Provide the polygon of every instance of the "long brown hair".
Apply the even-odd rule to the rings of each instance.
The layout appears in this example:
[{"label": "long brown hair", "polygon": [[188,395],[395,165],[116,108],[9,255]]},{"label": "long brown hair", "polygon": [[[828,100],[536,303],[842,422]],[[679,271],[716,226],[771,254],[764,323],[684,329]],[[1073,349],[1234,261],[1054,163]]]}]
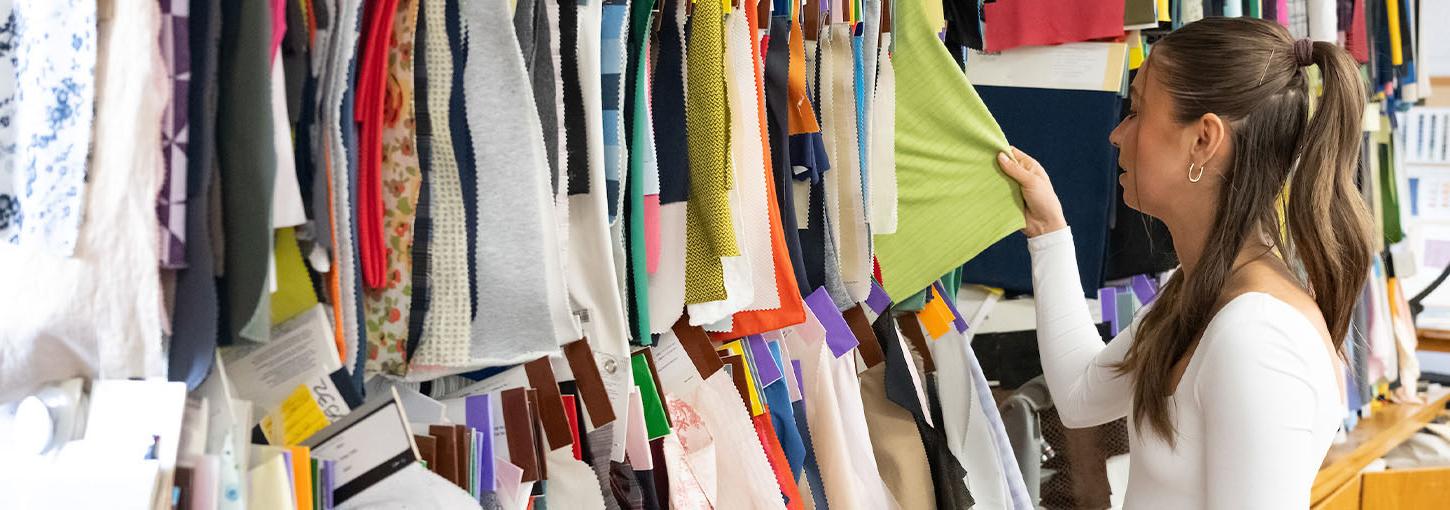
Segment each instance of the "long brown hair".
[{"label": "long brown hair", "polygon": [[[1191,275],[1177,270],[1137,325],[1136,339],[1117,370],[1135,377],[1133,415],[1140,433],[1144,423],[1171,445],[1176,437],[1169,405],[1173,368],[1209,324],[1240,249],[1251,236],[1268,238],[1284,257],[1299,264],[1307,288],[1324,317],[1336,350],[1340,353],[1356,299],[1365,282],[1372,257],[1367,206],[1355,185],[1365,93],[1355,64],[1346,52],[1329,42],[1312,43],[1312,61],[1323,73],[1323,90],[1311,114],[1311,91],[1306,67],[1299,66],[1294,41],[1285,28],[1273,22],[1246,18],[1205,18],[1171,33],[1153,47],[1151,76],[1173,97],[1176,119],[1185,124],[1212,112],[1228,122],[1233,148],[1231,167],[1223,168],[1215,219],[1200,258]],[[1275,202],[1288,187],[1283,231]]]}]

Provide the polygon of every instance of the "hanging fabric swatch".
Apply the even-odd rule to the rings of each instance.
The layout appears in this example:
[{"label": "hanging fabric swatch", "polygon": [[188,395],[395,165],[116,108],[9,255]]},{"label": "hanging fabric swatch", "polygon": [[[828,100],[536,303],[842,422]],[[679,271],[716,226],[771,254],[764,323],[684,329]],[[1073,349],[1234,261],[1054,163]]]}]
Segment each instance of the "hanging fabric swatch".
[{"label": "hanging fabric swatch", "polygon": [[366,4],[365,47],[360,48],[362,57],[357,84],[358,90],[353,116],[359,127],[361,148],[359,154],[357,206],[358,210],[359,246],[364,282],[369,289],[380,289],[385,283],[386,250],[383,231],[383,203],[381,183],[383,113],[388,75],[388,54],[392,33],[391,29],[399,0],[381,0]]},{"label": "hanging fabric swatch", "polygon": [[[580,157],[586,171],[577,181],[573,172],[569,176],[569,230],[566,269],[574,316],[583,324],[582,336],[588,339],[601,369],[607,392],[618,416],[624,415],[628,392],[632,385],[629,364],[629,329],[622,302],[609,223],[604,160],[601,72],[601,27],[602,5],[598,0],[577,4],[578,36],[576,70],[581,94],[584,129],[570,132],[585,139],[587,152]],[[615,426],[612,433],[613,442],[608,457],[622,462],[625,427]],[[585,192],[576,194],[576,185],[581,183]],[[569,9],[562,0],[561,12]],[[571,169],[575,153],[570,151]]]},{"label": "hanging fabric swatch", "polygon": [[[628,243],[626,308],[631,313],[632,337],[641,343],[649,344],[651,325],[648,273],[650,266],[649,239],[652,232],[656,243],[658,239],[658,171],[649,96],[650,70],[649,59],[654,0],[638,0],[630,5],[630,32],[627,68],[625,74],[628,91],[625,103],[625,132],[629,142],[624,229]],[[646,198],[650,195],[654,196],[653,203]]]},{"label": "hanging fabric swatch", "polygon": [[161,266],[173,269],[185,266],[187,172],[187,149],[189,138],[188,114],[191,67],[189,27],[189,6],[181,0],[161,0],[160,5],[162,13],[160,44],[171,88],[171,97],[162,118],[161,145],[165,175],[157,204],[158,221],[162,228],[159,245]]},{"label": "hanging fabric swatch", "polygon": [[272,22],[269,6],[261,3],[251,3],[244,7],[225,5],[223,10],[221,60],[218,118],[219,155],[225,235],[224,284],[227,290],[225,302],[228,308],[229,340],[267,341],[270,337],[270,315],[268,279],[272,248],[272,202],[257,197],[273,197],[277,165],[273,146],[271,92],[265,81],[260,85],[256,77],[270,74],[269,48]]},{"label": "hanging fabric swatch", "polygon": [[[59,22],[74,23],[63,41],[80,43],[81,48],[65,48],[94,56],[95,76],[87,69],[75,79],[94,84],[95,122],[84,122],[87,137],[93,126],[96,134],[83,203],[75,206],[87,210],[85,225],[73,240],[74,257],[58,256],[47,243],[0,248],[0,273],[9,289],[54,289],[50,292],[7,292],[1,297],[0,339],[35,339],[8,347],[0,374],[0,400],[15,401],[42,383],[83,373],[103,378],[162,377],[166,368],[160,321],[162,300],[159,283],[155,194],[160,188],[163,167],[157,135],[167,95],[152,93],[167,79],[157,44],[159,11],[154,2],[132,1],[105,5],[110,18],[98,20],[95,2],[28,3],[40,27]],[[42,100],[19,108],[49,107]],[[31,60],[28,65],[61,65]],[[83,164],[65,168],[80,172]],[[30,128],[51,126],[46,121]],[[31,43],[44,43],[39,36]]]},{"label": "hanging fabric swatch", "polygon": [[407,366],[406,347],[412,295],[412,264],[413,226],[422,178],[417,153],[414,100],[414,44],[419,2],[415,0],[395,0],[399,3],[389,40],[387,79],[384,86],[380,179],[384,210],[385,277],[381,285],[369,291],[364,300],[369,348],[367,367],[369,372],[381,372],[396,376],[405,375]]},{"label": "hanging fabric swatch", "polygon": [[704,2],[691,15],[687,56],[686,115],[690,176],[690,191],[686,235],[686,304],[693,304],[724,300],[728,297],[722,258],[740,256],[728,197],[733,185],[730,157],[729,113],[724,86],[724,57],[723,8],[713,2]]},{"label": "hanging fabric swatch", "polygon": [[[777,200],[777,182],[772,171],[776,156],[769,141],[770,132],[766,120],[766,100],[763,77],[763,56],[757,39],[750,36],[750,52],[753,70],[754,107],[756,111],[756,123],[762,151],[761,168],[764,188],[762,208],[766,211],[769,231],[769,262],[761,261],[760,266],[769,265],[774,280],[767,282],[757,279],[755,283],[755,297],[750,306],[732,317],[733,331],[711,335],[718,340],[738,338],[776,330],[804,321],[803,305],[796,279],[782,211]],[[757,10],[745,5],[749,27],[757,26]],[[750,172],[749,167],[738,167],[737,172]],[[797,233],[792,226],[788,233],[793,239]],[[742,144],[751,143],[740,138]]]},{"label": "hanging fabric swatch", "polygon": [[[806,275],[795,207],[793,170],[791,160],[791,114],[796,109],[791,101],[794,78],[791,65],[797,22],[788,16],[772,16],[769,39],[772,43],[766,49],[764,70],[763,97],[766,104],[768,144],[770,148],[770,160],[776,203],[781,229],[793,270],[797,295],[813,290]],[[804,88],[803,75],[800,87]]]},{"label": "hanging fabric swatch", "polygon": [[3,52],[3,74],[8,83],[0,99],[0,155],[4,162],[0,167],[0,239],[16,245],[38,247],[61,257],[73,254],[85,211],[87,157],[91,144],[91,130],[96,97],[97,38],[95,1],[69,0],[52,2],[22,2],[5,5],[3,34],[8,42]]},{"label": "hanging fabric swatch", "polygon": [[869,177],[869,216],[872,234],[892,234],[896,232],[898,217],[895,145],[896,88],[894,67],[888,50],[891,46],[891,33],[882,34],[877,60],[877,80],[872,109],[870,138],[873,149],[870,155]]},{"label": "hanging fabric swatch", "polygon": [[824,122],[823,131],[831,140],[827,142],[835,170],[826,174],[825,181],[829,223],[836,242],[841,279],[852,303],[863,301],[870,290],[871,266],[870,243],[863,191],[862,161],[859,143],[859,117],[857,91],[855,48],[849,25],[837,24],[828,27],[830,70],[831,104],[822,103]]},{"label": "hanging fabric swatch", "polygon": [[[1074,229],[1083,289],[1101,288],[1110,212],[1117,174],[1117,151],[1106,139],[1119,120],[1121,99],[1116,93],[1105,92],[981,86],[976,89],[994,116],[1002,121],[1002,128],[1016,147],[1036,158],[1048,172],[1060,194],[1065,216]],[[1025,235],[1014,233],[966,263],[965,281],[1006,289],[1011,292],[1032,292],[1030,262],[1025,247]]]},{"label": "hanging fabric swatch", "polygon": [[[531,91],[506,6],[501,0],[460,5],[460,12],[471,33],[465,79],[469,90],[490,92],[466,94],[468,120],[473,134],[474,153],[477,159],[478,225],[489,230],[480,234],[475,269],[480,291],[479,304],[469,343],[432,343],[421,346],[413,368],[435,377],[488,366],[517,363],[542,356],[558,348],[553,322],[566,316],[563,291],[555,260],[557,255],[547,161],[538,118]],[[521,103],[511,98],[529,98]]]},{"label": "hanging fabric swatch", "polygon": [[[933,20],[941,20],[940,7],[932,2],[909,0],[896,5],[893,64],[898,75],[912,77],[913,87],[898,88],[895,135],[898,196],[898,232],[874,237],[883,286],[894,301],[913,294],[1006,235],[1022,228],[1021,203],[1016,187],[996,168],[995,156],[1008,148],[1005,136],[937,39]],[[959,200],[968,195],[974,200]]]},{"label": "hanging fabric swatch", "polygon": [[186,382],[190,390],[198,387],[211,370],[218,336],[218,301],[209,218],[211,181],[217,161],[216,150],[216,97],[221,8],[215,0],[190,4],[189,32],[190,80],[187,98],[188,136],[191,140],[187,146],[186,167],[185,214],[193,220],[185,222],[185,238],[193,241],[185,251],[184,266],[177,274],[172,332],[167,375],[170,380]]},{"label": "hanging fabric swatch", "polygon": [[[1120,0],[1098,0],[1063,3],[1046,0],[1016,0],[1008,2],[985,3],[986,51],[997,52],[1023,46],[1040,46],[1107,38],[1122,37],[1125,24],[1124,2]],[[1156,14],[1152,22],[1156,25]]]},{"label": "hanging fabric swatch", "polygon": [[665,0],[662,5],[656,68],[652,78],[652,100],[655,143],[660,185],[659,241],[660,249],[656,270],[650,273],[648,288],[653,334],[669,330],[685,308],[686,209],[690,177],[685,120],[684,69],[686,2],[679,0]]},{"label": "hanging fabric swatch", "polygon": [[688,305],[691,321],[707,327],[710,331],[728,331],[734,328],[729,322],[734,313],[751,306],[754,302],[756,285],[774,285],[773,260],[770,255],[768,216],[764,208],[765,202],[763,174],[749,170],[763,167],[763,148],[758,131],[758,117],[749,115],[756,105],[753,65],[750,50],[748,21],[742,11],[737,10],[724,21],[722,71],[727,144],[724,162],[729,172],[729,187],[726,192],[731,230],[736,243],[736,255],[721,258],[723,283],[726,289],[726,299]]},{"label": "hanging fabric swatch", "polygon": [[[426,27],[424,43],[421,49],[426,66],[426,127],[432,132],[427,146],[426,181],[428,207],[427,272],[425,289],[414,280],[413,301],[426,300],[428,307],[422,317],[417,316],[417,306],[409,321],[422,323],[417,337],[409,336],[408,358],[411,362],[418,346],[432,343],[457,344],[466,342],[469,335],[470,304],[467,236],[458,162],[455,153],[455,140],[467,145],[472,143],[469,139],[456,138],[451,126],[449,101],[453,93],[454,61],[451,57],[445,14],[446,1],[442,0],[422,0],[421,26]],[[420,125],[420,150],[423,145]]]}]

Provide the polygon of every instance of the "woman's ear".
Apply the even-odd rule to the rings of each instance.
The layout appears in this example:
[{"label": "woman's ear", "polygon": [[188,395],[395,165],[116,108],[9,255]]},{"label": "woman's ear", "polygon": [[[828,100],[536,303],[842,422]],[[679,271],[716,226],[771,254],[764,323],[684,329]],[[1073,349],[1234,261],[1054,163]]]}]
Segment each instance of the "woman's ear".
[{"label": "woman's ear", "polygon": [[1205,165],[1212,173],[1218,173],[1223,171],[1222,165],[1214,159],[1222,152],[1225,157],[1228,153],[1229,125],[1223,118],[1213,113],[1205,113],[1197,120],[1194,131],[1195,139],[1190,150],[1190,162],[1199,165]]}]

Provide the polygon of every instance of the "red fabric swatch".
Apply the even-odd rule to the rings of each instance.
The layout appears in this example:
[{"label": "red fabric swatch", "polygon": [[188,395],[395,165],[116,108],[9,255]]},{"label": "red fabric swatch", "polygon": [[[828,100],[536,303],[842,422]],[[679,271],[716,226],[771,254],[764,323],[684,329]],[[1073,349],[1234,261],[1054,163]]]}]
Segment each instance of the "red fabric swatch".
[{"label": "red fabric swatch", "polygon": [[1125,3],[1121,0],[1079,0],[1068,2],[1057,0],[1001,0],[985,5],[985,42],[987,51],[996,52],[1023,46],[1040,46],[1109,38],[1117,38],[1123,35]]},{"label": "red fabric swatch", "polygon": [[381,189],[382,130],[385,83],[387,78],[388,50],[398,0],[382,0],[369,4],[362,48],[362,61],[357,86],[354,117],[359,126],[359,156],[357,205],[359,213],[356,219],[359,231],[359,244],[364,285],[372,289],[383,288],[386,259],[386,251],[383,233],[383,203]]},{"label": "red fabric swatch", "polygon": [[757,435],[763,446],[767,457],[779,485],[788,510],[803,510],[803,504],[796,481],[791,474],[789,465],[774,429],[769,412],[751,418]]}]

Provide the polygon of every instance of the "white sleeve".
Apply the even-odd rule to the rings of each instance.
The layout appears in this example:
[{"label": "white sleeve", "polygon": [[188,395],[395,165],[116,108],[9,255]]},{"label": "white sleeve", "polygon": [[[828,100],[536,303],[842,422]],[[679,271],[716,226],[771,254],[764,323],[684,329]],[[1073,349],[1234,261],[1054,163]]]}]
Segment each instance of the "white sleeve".
[{"label": "white sleeve", "polygon": [[1265,307],[1259,305],[1241,317],[1223,318],[1233,321],[1232,336],[1217,333],[1216,338],[1204,337],[1195,356],[1203,356],[1193,388],[1202,410],[1206,509],[1251,509],[1306,508],[1315,472],[1294,459],[1321,458],[1322,452],[1315,452],[1313,428],[1320,400],[1309,374],[1312,366],[1293,342],[1305,342],[1290,335],[1273,318],[1262,316]]},{"label": "white sleeve", "polygon": [[1131,407],[1132,387],[1130,378],[1117,372],[1114,366],[1122,360],[1132,342],[1131,330],[1126,330],[1105,346],[1090,315],[1081,285],[1070,229],[1063,229],[1028,239],[1035,296],[1039,349],[1046,382],[1064,425],[1073,428],[1095,426],[1126,416]]}]

